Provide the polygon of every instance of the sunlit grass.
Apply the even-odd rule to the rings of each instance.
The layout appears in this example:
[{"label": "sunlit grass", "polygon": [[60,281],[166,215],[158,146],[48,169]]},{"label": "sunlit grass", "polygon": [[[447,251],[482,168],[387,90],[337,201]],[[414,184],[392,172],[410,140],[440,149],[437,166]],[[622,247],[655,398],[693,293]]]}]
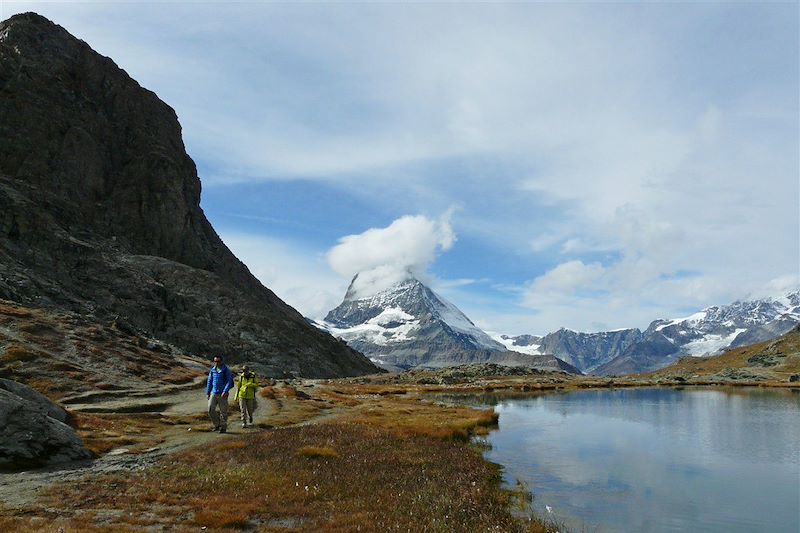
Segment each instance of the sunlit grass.
[{"label": "sunlit grass", "polygon": [[332,458],[340,456],[334,449],[329,447],[309,446],[303,446],[295,452],[297,456],[311,458]]},{"label": "sunlit grass", "polygon": [[168,419],[151,413],[143,414],[106,414],[98,415],[83,413],[70,413],[77,432],[82,439],[87,449],[95,455],[102,455],[116,448],[125,447],[134,447],[139,450],[151,447],[163,441],[159,431],[172,422]]},{"label": "sunlit grass", "polygon": [[[422,434],[400,433],[391,429],[356,423],[331,423],[274,430],[183,452],[146,471],[107,475],[77,483],[63,485],[47,491],[42,502],[46,507],[66,510],[66,519],[77,520],[107,508],[127,510],[117,515],[103,514],[103,527],[130,527],[135,518],[150,512],[150,522],[179,529],[187,523],[216,530],[256,527],[288,520],[305,530],[348,531],[482,531],[541,531],[512,513],[513,494],[500,488],[500,467],[482,460],[480,452],[463,443]],[[14,526],[19,527],[28,518],[20,517]]]}]

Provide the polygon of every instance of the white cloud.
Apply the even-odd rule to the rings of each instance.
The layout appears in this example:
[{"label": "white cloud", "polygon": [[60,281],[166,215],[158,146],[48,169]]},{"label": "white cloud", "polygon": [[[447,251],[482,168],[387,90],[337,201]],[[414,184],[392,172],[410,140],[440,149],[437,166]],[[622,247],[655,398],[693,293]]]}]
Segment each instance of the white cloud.
[{"label": "white cloud", "polygon": [[[781,273],[769,283],[729,266],[730,256],[724,255],[711,262],[704,248],[711,238],[723,239],[732,252],[737,252],[737,238],[718,233],[705,224],[697,227],[659,218],[654,214],[628,205],[617,209],[607,222],[586,230],[586,237],[594,242],[588,248],[616,251],[602,263],[588,263],[575,259],[566,260],[525,284],[520,303],[537,313],[530,319],[536,333],[551,331],[563,326],[586,331],[623,327],[644,327],[653,319],[675,317],[679,310],[697,309],[714,304],[723,304],[753,296],[779,295],[797,284],[797,275]],[[757,257],[739,256],[738,261],[759,261]],[[566,241],[563,248],[576,248]],[[509,324],[514,322],[508,317],[504,318]]]},{"label": "white cloud", "polygon": [[424,274],[429,265],[433,262],[438,252],[449,250],[457,239],[450,223],[451,210],[441,216],[437,221],[421,215],[400,217],[385,228],[371,228],[360,234],[342,237],[337,244],[327,254],[327,259],[332,269],[343,276],[351,277],[357,273],[362,273],[359,277],[359,289],[364,293],[387,287],[402,278],[404,272],[409,271],[418,275]]},{"label": "white cloud", "polygon": [[542,294],[555,294],[560,295],[572,294],[581,289],[594,287],[605,273],[604,267],[598,263],[586,264],[579,260],[573,260],[559,265],[533,281],[529,293],[525,297],[526,302],[535,302],[537,297]]},{"label": "white cloud", "polygon": [[748,296],[754,298],[774,297],[777,295],[783,295],[796,290],[800,289],[800,258],[798,258],[798,272],[789,274],[770,280],[763,286],[755,288]]},{"label": "white cloud", "polygon": [[389,288],[407,279],[409,274],[409,270],[397,265],[380,265],[357,273],[357,277],[354,278],[348,290],[347,297],[356,299],[370,296]]}]

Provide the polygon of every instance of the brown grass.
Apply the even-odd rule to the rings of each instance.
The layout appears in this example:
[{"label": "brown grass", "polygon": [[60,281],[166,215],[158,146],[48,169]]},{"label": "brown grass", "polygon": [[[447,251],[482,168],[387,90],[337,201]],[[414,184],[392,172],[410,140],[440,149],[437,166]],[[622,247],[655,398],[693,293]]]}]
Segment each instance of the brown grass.
[{"label": "brown grass", "polygon": [[351,410],[345,415],[345,419],[356,423],[389,428],[404,434],[424,435],[445,440],[467,441],[472,435],[485,434],[487,429],[496,426],[498,422],[498,416],[492,409],[480,410],[458,406],[446,406],[402,398],[394,398],[390,400],[380,400],[368,402]]},{"label": "brown grass", "polygon": [[[188,450],[146,471],[105,475],[46,490],[41,504],[62,511],[70,521],[90,517],[94,511],[103,517],[102,525],[110,529],[130,527],[134,518],[150,512],[154,528],[181,528],[188,516],[190,523],[211,529],[248,528],[288,522],[310,531],[484,531],[546,531],[516,517],[510,509],[513,499],[511,492],[500,488],[500,468],[483,460],[480,452],[463,443],[422,435],[402,434],[387,428],[351,423],[331,423],[281,429],[253,434],[236,441],[247,445],[234,447],[230,441]],[[30,518],[21,518],[9,525],[13,531]],[[99,512],[107,509],[125,509],[120,515]],[[93,519],[87,521],[88,530],[101,524]],[[321,455],[309,452],[313,449],[328,450]]]},{"label": "brown grass", "polygon": [[49,324],[38,322],[28,322],[19,324],[17,329],[22,332],[30,335],[39,336],[45,335],[48,336],[57,334],[57,331]]},{"label": "brown grass", "polygon": [[[181,384],[190,382],[203,372],[177,362],[172,355],[141,348],[149,345],[146,339],[136,337],[100,323],[93,323],[72,313],[57,313],[44,309],[26,308],[0,299],[0,323],[23,334],[19,339],[0,333],[0,370],[21,382],[33,386],[33,379],[40,379],[45,387],[37,390],[54,399],[59,399],[62,391],[73,394],[94,389],[97,383],[101,389],[109,387],[103,382],[111,382],[123,389],[152,384],[153,376],[157,382],[165,384]],[[108,375],[113,375],[115,379],[110,381]]]},{"label": "brown grass", "polygon": [[51,399],[57,399],[63,396],[64,389],[65,387],[63,383],[57,383],[50,379],[42,377],[36,377],[34,378],[24,380],[24,383],[34,389]]},{"label": "brown grass", "polygon": [[13,344],[6,347],[3,357],[3,361],[7,363],[18,361],[24,362],[33,360],[40,356],[38,353],[20,345]]},{"label": "brown grass", "polygon": [[311,458],[332,458],[339,457],[339,454],[334,449],[329,447],[309,446],[303,446],[295,452],[296,456]]},{"label": "brown grass", "polygon": [[[501,489],[499,467],[483,461],[480,450],[467,442],[471,435],[485,434],[498,420],[494,413],[421,401],[417,394],[397,394],[398,386],[351,394],[350,390],[326,391],[325,387],[314,388],[313,399],[299,399],[286,387],[274,388],[274,399],[264,398],[261,409],[277,409],[262,426],[279,426],[309,421],[334,405],[334,413],[345,413],[334,422],[297,426],[222,438],[219,442],[180,453],[147,470],[106,475],[58,486],[45,493],[40,508],[58,510],[58,526],[88,531],[117,531],[166,528],[184,532],[202,527],[218,531],[241,528],[269,531],[290,527],[306,530],[345,531],[383,531],[394,529],[417,531],[556,531],[554,527],[540,521],[521,520],[510,508],[522,501],[522,491]],[[163,418],[146,415],[77,415],[79,431],[97,454],[122,445],[137,450],[151,443],[163,425],[208,423],[203,415]],[[26,516],[16,516],[5,530],[42,530],[35,522],[43,511],[28,510]]]},{"label": "brown grass", "polygon": [[282,387],[275,389],[273,389],[276,395],[277,396],[283,398],[298,398],[298,392],[296,388],[287,385],[287,386]]},{"label": "brown grass", "polygon": [[8,317],[17,318],[15,319],[24,318],[32,318],[33,316],[31,311],[20,307],[10,303],[11,302],[4,302],[0,304],[0,313]]},{"label": "brown grass", "polygon": [[96,455],[101,455],[119,447],[128,446],[134,447],[138,450],[151,447],[162,441],[159,431],[165,427],[171,425],[171,421],[161,416],[150,413],[144,414],[103,414],[71,413],[78,434],[83,440],[88,450]]},{"label": "brown grass", "polygon": [[220,450],[224,451],[229,450],[234,450],[243,449],[247,447],[247,442],[240,440],[236,440],[220,445]]},{"label": "brown grass", "polygon": [[[318,416],[323,409],[329,407],[326,405],[322,405],[317,402],[312,402],[293,399],[285,399],[281,400],[271,400],[278,404],[279,410],[268,418],[268,425],[276,427],[283,427],[297,424],[308,421]],[[258,409],[265,408],[262,401]]]},{"label": "brown grass", "polygon": [[183,367],[176,367],[171,369],[167,374],[162,377],[162,381],[171,384],[181,384],[190,382],[204,373],[200,371]]},{"label": "brown grass", "polygon": [[195,514],[194,523],[199,526],[203,526],[209,528],[244,528],[249,524],[246,513],[236,512],[232,513],[224,509],[205,509],[199,511]]}]

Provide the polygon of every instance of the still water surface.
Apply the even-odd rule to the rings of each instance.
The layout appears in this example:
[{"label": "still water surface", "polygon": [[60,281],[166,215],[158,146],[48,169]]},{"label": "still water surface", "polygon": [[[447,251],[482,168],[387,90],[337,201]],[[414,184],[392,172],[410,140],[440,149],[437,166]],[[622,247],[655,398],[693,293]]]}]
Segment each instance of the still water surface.
[{"label": "still water surface", "polygon": [[534,509],[547,515],[546,507],[572,531],[614,532],[619,531],[764,532],[800,532],[800,391],[744,389],[726,390],[679,390],[664,388],[586,391],[509,400],[486,397],[470,399],[466,402],[493,405],[500,415],[499,430],[490,433],[488,459],[504,466],[507,483],[523,480],[534,493]]}]

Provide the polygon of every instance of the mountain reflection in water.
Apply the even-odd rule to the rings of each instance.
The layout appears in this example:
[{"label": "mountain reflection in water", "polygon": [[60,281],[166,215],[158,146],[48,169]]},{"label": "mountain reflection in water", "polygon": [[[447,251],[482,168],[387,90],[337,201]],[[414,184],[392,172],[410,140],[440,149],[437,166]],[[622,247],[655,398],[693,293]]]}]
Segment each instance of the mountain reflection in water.
[{"label": "mountain reflection in water", "polygon": [[523,480],[534,492],[534,507],[544,514],[546,506],[573,531],[707,531],[722,532],[749,531],[800,532],[800,394],[794,391],[751,389],[651,389],[600,390],[544,395],[527,399],[492,397],[461,398],[463,403],[493,405],[500,415],[499,429],[487,438],[492,447],[486,458],[504,466],[507,481]]}]

